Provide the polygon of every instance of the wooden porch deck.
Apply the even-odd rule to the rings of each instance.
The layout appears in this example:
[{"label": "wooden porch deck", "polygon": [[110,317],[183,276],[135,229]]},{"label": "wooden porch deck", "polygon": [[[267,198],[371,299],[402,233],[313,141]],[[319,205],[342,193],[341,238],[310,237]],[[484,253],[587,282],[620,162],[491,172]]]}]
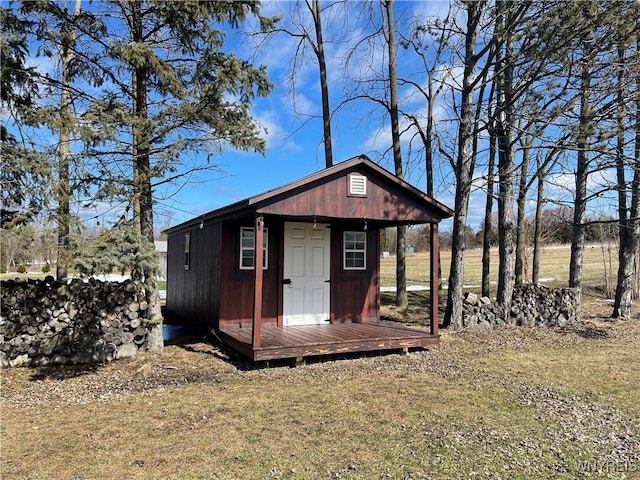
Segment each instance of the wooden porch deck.
[{"label": "wooden porch deck", "polygon": [[348,323],[281,327],[270,325],[262,325],[260,331],[260,347],[252,348],[252,327],[228,326],[219,331],[222,341],[254,361],[290,358],[300,363],[304,357],[340,353],[370,351],[401,350],[406,352],[411,347],[439,346],[439,336],[417,330],[385,323],[377,322],[373,323]]}]

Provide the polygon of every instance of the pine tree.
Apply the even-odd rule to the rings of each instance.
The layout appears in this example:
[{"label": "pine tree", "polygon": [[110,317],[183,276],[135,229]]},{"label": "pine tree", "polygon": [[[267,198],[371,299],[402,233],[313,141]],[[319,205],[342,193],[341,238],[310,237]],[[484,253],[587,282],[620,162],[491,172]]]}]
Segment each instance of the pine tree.
[{"label": "pine tree", "polygon": [[[212,168],[211,159],[225,147],[264,151],[264,141],[260,137],[260,129],[249,114],[253,97],[266,95],[271,88],[264,65],[258,68],[232,54],[223,51],[225,32],[215,26],[227,22],[234,28],[250,14],[257,16],[265,27],[271,21],[259,16],[259,4],[255,1],[229,2],[191,2],[153,1],[131,2],[118,0],[99,6],[104,9],[95,15],[102,19],[108,42],[103,42],[104,35],[92,40],[103,48],[99,64],[109,83],[101,98],[88,109],[84,119],[91,123],[93,143],[87,151],[97,161],[93,166],[94,179],[101,181],[95,196],[111,199],[125,195],[131,207],[134,228],[141,241],[153,246],[153,222],[154,188],[176,181],[183,181],[191,172]],[[147,321],[157,326],[152,329],[147,347],[151,351],[162,351],[161,314],[158,290],[153,269],[149,266],[137,270],[144,280],[149,308]]]},{"label": "pine tree", "polygon": [[30,52],[28,34],[33,25],[14,10],[0,7],[0,23],[2,30],[0,37],[0,99],[3,116],[11,120],[0,124],[0,156],[2,160],[0,171],[0,197],[2,213],[0,223],[5,228],[21,211],[24,215],[18,221],[22,221],[38,210],[43,203],[42,198],[45,192],[37,187],[46,183],[42,180],[48,175],[46,158],[29,147],[22,134],[25,111],[33,107],[40,93],[38,87],[39,75],[35,68],[26,64]]}]

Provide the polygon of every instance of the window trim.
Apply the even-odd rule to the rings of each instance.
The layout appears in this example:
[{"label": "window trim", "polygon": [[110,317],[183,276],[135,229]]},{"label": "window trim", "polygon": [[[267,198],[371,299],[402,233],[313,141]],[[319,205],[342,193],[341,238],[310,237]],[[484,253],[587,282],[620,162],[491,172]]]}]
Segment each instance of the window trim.
[{"label": "window trim", "polygon": [[[254,270],[255,266],[255,227],[240,227],[239,238],[239,270]],[[264,228],[263,241],[263,270],[268,270],[268,265],[268,228]],[[253,245],[251,248],[242,246],[243,234],[246,231],[251,231],[253,234]],[[252,252],[251,256],[245,258],[251,258],[252,262],[251,266],[247,266],[243,265],[243,252]]]},{"label": "window trim", "polygon": [[190,270],[190,259],[191,261],[190,254],[191,233],[185,233],[184,236],[185,243],[184,244],[184,268],[185,272]]},{"label": "window trim", "polygon": [[[343,231],[343,243],[342,247],[343,253],[343,270],[367,270],[367,231]],[[364,248],[360,249],[346,249],[347,237],[348,234],[364,235]],[[347,266],[347,252],[361,252],[363,256],[362,260],[364,264],[361,266]],[[356,237],[355,242],[359,241]]]}]

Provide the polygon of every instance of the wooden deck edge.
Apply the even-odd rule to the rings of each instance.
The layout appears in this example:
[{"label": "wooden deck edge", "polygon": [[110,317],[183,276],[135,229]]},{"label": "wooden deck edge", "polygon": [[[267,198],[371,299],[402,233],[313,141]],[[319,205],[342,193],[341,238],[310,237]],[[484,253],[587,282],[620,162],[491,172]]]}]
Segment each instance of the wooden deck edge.
[{"label": "wooden deck edge", "polygon": [[[406,327],[385,324],[385,330],[395,330],[400,331],[403,335],[393,336],[373,336],[365,340],[356,338],[344,339],[336,341],[336,343],[344,344],[351,343],[356,343],[364,341],[370,342],[387,341],[410,341],[426,339],[432,340],[435,339],[438,344],[440,335],[433,335],[430,333]],[[250,345],[237,339],[232,333],[228,333],[223,328],[219,332],[229,338],[234,342],[245,347]],[[305,343],[305,347],[325,346],[329,345],[326,340],[319,340]],[[259,350],[268,350],[288,348],[297,348],[295,347],[273,346],[261,346]],[[408,335],[409,331],[412,334]]]},{"label": "wooden deck edge", "polygon": [[258,360],[255,355],[256,351],[253,350],[250,344],[245,343],[238,340],[232,336],[225,333],[222,329],[218,333],[223,343],[229,346],[235,350],[242,354],[246,357],[255,361]]},{"label": "wooden deck edge", "polygon": [[[227,345],[253,361],[263,361],[279,359],[297,359],[296,363],[300,363],[304,357],[328,355],[358,352],[379,352],[393,350],[399,350],[405,352],[412,348],[439,347],[440,336],[414,330],[416,335],[381,338],[377,337],[361,339],[347,339],[330,342],[314,342],[291,346],[282,346],[262,347],[254,349],[250,343],[242,341],[230,333],[225,332],[223,328],[219,333],[221,340]],[[406,329],[399,328],[406,334]]]},{"label": "wooden deck edge", "polygon": [[439,337],[425,337],[413,339],[415,338],[395,340],[363,340],[355,342],[351,341],[347,342],[338,342],[333,344],[313,345],[306,345],[295,347],[287,347],[257,350],[252,352],[253,359],[258,361],[265,360],[295,358],[303,358],[305,357],[369,351],[374,352],[379,352],[391,350],[402,350],[410,348],[422,348],[439,345]]},{"label": "wooden deck edge", "polygon": [[[428,337],[417,335],[418,336],[390,338],[381,338],[375,337],[367,339],[346,339],[333,342],[338,345],[342,345],[357,344],[363,342],[374,344],[381,342],[409,342],[420,341]],[[319,341],[306,343],[303,346],[312,349],[319,347],[331,347],[332,343],[328,343],[325,341]],[[265,346],[260,349],[266,351],[293,348],[298,348],[299,347],[273,346]]]}]

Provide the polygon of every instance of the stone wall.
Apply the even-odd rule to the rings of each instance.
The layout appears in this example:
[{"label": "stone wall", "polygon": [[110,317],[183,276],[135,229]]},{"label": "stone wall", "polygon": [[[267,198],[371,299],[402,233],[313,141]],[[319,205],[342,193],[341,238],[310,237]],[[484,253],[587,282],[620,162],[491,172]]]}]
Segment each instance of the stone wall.
[{"label": "stone wall", "polygon": [[134,282],[129,280],[121,283],[74,279],[67,284],[56,282],[53,277],[49,276],[43,280],[10,280],[0,282],[0,366],[43,366],[53,364],[69,364],[102,363],[135,355],[145,342],[147,330],[141,318],[147,307],[144,297]]},{"label": "stone wall", "polygon": [[488,328],[510,324],[521,326],[562,326],[580,320],[580,290],[571,288],[549,288],[544,286],[529,284],[515,287],[509,317],[505,319],[501,312],[500,306],[486,297],[479,297],[473,293],[466,293],[463,305],[463,327],[481,327]]}]

